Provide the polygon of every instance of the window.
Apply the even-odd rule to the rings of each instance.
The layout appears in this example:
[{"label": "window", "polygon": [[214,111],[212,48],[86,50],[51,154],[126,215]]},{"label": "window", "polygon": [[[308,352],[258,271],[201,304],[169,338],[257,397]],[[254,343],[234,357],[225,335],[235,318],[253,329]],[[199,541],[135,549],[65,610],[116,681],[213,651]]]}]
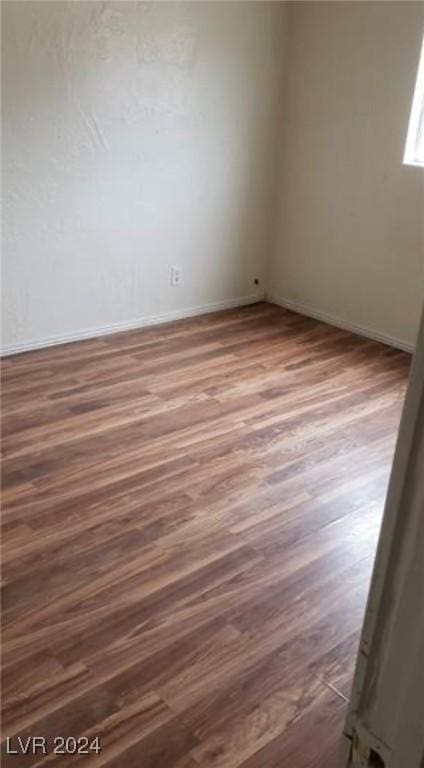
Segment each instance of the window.
[{"label": "window", "polygon": [[424,166],[424,38],[423,43],[414,94],[405,149],[404,159],[404,163],[408,164]]}]

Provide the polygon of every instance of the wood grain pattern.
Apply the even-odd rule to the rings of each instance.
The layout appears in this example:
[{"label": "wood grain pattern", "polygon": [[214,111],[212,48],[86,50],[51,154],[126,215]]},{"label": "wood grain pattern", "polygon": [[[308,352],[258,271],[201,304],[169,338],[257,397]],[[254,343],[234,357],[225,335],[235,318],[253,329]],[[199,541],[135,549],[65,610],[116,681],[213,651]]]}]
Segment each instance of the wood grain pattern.
[{"label": "wood grain pattern", "polygon": [[3,362],[3,736],[99,736],[103,747],[98,756],[7,756],[3,742],[3,766],[76,765],[153,768],[331,768],[340,736],[410,359],[406,354],[264,303],[254,306],[16,356]]}]

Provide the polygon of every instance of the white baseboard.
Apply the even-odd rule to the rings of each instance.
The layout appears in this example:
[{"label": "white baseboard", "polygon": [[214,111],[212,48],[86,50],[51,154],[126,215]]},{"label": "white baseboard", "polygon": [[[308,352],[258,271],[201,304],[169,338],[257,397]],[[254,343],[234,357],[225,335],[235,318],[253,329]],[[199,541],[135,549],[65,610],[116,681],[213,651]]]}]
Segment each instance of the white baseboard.
[{"label": "white baseboard", "polygon": [[374,330],[368,327],[362,326],[343,319],[335,315],[318,310],[310,305],[300,301],[285,298],[267,293],[264,300],[282,307],[348,331],[402,350],[409,352],[414,352],[414,345],[408,342]]},{"label": "white baseboard", "polygon": [[156,315],[143,317],[127,322],[125,321],[79,331],[37,339],[3,345],[0,356],[5,357],[10,355],[57,345],[93,338],[118,332],[131,330],[164,323],[172,321],[222,310],[240,307],[256,303],[264,300],[263,294],[253,294],[248,296],[225,300],[205,305],[186,308]]}]

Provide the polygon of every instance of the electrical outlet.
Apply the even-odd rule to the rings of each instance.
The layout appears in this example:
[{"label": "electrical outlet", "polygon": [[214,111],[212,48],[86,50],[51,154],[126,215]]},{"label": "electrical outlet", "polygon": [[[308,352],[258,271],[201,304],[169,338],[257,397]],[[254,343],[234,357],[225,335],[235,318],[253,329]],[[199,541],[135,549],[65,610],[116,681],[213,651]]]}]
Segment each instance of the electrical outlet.
[{"label": "electrical outlet", "polygon": [[182,282],[182,268],[177,266],[173,266],[171,269],[171,286],[180,286]]}]

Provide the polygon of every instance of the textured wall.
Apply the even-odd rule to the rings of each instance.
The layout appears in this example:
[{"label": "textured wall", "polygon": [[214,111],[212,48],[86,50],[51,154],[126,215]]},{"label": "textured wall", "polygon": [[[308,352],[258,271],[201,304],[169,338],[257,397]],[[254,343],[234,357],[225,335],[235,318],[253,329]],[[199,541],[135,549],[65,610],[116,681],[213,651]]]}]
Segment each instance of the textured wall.
[{"label": "textured wall", "polygon": [[270,275],[270,289],[273,294],[317,312],[410,344],[415,342],[424,290],[424,169],[402,166],[404,147],[424,24],[424,4],[415,2],[296,2],[289,5],[288,50],[284,132],[282,143],[281,189],[276,256]]},{"label": "textured wall", "polygon": [[[2,2],[2,27],[4,236],[3,253],[3,340],[5,345],[32,344],[58,336],[90,332],[110,324],[129,323],[146,317],[254,295],[254,277],[263,277],[264,257],[270,246],[274,158],[278,104],[281,88],[284,28],[284,3]],[[172,264],[183,267],[183,286],[170,288],[169,272]]]},{"label": "textured wall", "polygon": [[[423,22],[424,5],[416,2],[289,3],[290,28],[286,30],[286,4],[277,2],[140,3],[119,2],[2,2],[3,161],[3,343],[10,348],[41,343],[51,338],[94,333],[98,329],[250,297],[256,275],[272,295],[386,336],[413,344],[424,290],[423,170],[401,165]],[[168,275],[173,264],[183,267],[183,286],[171,289]],[[281,160],[279,185],[275,184],[278,153]],[[285,68],[286,31],[289,50]]]}]

